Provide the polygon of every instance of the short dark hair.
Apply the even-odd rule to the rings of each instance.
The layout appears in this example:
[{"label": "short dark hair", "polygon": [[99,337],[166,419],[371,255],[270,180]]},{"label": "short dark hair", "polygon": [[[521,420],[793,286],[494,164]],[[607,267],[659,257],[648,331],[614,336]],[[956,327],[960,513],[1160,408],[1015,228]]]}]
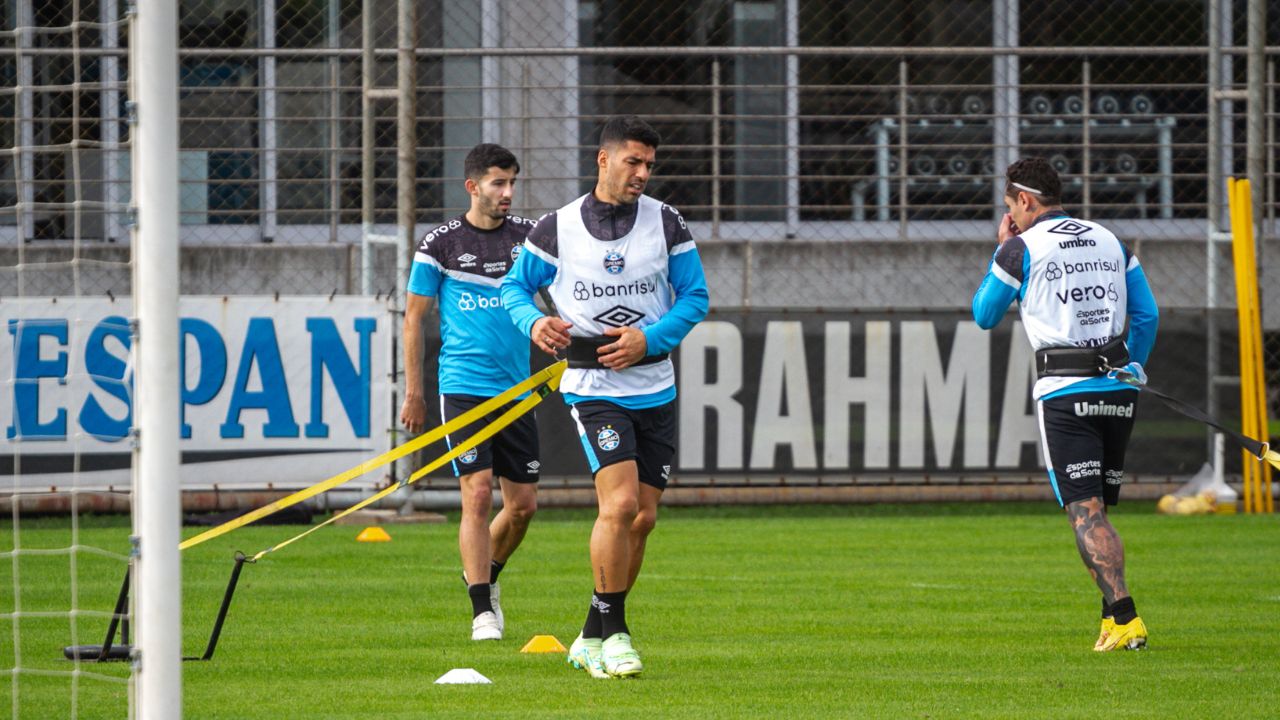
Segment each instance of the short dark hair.
[{"label": "short dark hair", "polygon": [[479,180],[485,176],[491,167],[495,167],[505,170],[513,169],[518,174],[520,170],[520,166],[514,154],[503,146],[491,143],[482,143],[474,147],[465,158],[464,165],[465,176],[469,179]]},{"label": "short dark hair", "polygon": [[[1062,185],[1058,174],[1046,159],[1039,157],[1027,157],[1016,161],[1008,166],[1006,173],[1006,195],[1016,198],[1018,191],[1024,191],[1036,196],[1040,204],[1046,206],[1053,206],[1061,203]],[[1015,183],[1024,187],[1015,187]]]},{"label": "short dark hair", "polygon": [[629,141],[635,141],[656,149],[660,146],[660,137],[656,130],[645,121],[634,115],[614,116],[605,123],[600,134],[600,148]]}]

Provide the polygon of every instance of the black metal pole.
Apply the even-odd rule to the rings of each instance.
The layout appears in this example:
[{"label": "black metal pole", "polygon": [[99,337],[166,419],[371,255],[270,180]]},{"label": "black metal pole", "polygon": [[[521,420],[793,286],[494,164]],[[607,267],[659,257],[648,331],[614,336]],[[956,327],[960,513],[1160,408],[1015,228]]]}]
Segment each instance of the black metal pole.
[{"label": "black metal pole", "polygon": [[122,644],[128,645],[128,629],[127,606],[131,568],[127,567],[111,620],[110,620],[103,645],[97,658],[97,662],[103,662],[108,660],[117,628],[123,619]]},{"label": "black metal pole", "polygon": [[242,568],[247,559],[242,552],[237,551],[235,555],[235,564],[232,572],[206,649],[200,660],[210,660],[214,653]]}]

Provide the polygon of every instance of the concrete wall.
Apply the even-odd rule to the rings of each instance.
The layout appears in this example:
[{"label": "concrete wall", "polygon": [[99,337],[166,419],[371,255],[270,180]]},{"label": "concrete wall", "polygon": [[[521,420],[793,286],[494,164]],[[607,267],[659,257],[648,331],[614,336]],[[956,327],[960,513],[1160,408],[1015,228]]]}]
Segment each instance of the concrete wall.
[{"label": "concrete wall", "polygon": [[[819,307],[833,309],[942,308],[968,307],[994,248],[991,242],[922,242],[876,241],[839,243],[791,241],[736,243],[707,241],[699,247],[716,307]],[[182,248],[180,288],[184,294],[349,294],[359,289],[360,247],[338,243],[311,245],[211,245]],[[25,247],[21,292],[28,296],[75,295],[77,276],[81,295],[128,295],[130,288],[129,247],[115,244],[82,246],[80,262],[71,264],[72,247],[34,244]],[[1206,265],[1203,241],[1144,241],[1137,250],[1161,307],[1200,308],[1205,306]],[[1280,300],[1266,289],[1280,287],[1280,267],[1275,264],[1263,268],[1264,317],[1268,331],[1280,329]],[[0,298],[19,295],[18,251],[14,246],[0,247]],[[377,290],[384,293],[394,287],[394,250],[376,247]],[[1234,285],[1228,249],[1224,249],[1219,285],[1221,307],[1233,307]],[[1280,242],[1270,242],[1264,256],[1280,257]]]}]

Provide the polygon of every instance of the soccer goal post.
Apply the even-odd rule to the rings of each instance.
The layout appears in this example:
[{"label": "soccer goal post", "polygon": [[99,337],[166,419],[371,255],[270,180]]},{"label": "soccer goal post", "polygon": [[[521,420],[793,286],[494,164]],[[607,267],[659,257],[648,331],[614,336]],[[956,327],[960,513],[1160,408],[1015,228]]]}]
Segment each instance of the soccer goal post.
[{"label": "soccer goal post", "polygon": [[178,275],[179,216],[177,0],[139,0],[130,41],[132,93],[136,106],[133,152],[135,295],[137,322],[135,333],[137,363],[133,503],[136,544],[137,692],[137,717],[141,720],[180,718],[182,713],[181,670],[181,583],[180,560],[179,418]]}]

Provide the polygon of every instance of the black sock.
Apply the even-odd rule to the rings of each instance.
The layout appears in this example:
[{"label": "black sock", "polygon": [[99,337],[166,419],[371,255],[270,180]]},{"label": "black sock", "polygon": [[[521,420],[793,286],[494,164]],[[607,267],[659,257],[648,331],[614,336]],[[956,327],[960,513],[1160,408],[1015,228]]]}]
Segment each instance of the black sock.
[{"label": "black sock", "polygon": [[1111,605],[1111,611],[1114,618],[1114,622],[1118,625],[1123,625],[1133,621],[1137,616],[1135,605],[1132,597],[1127,597],[1118,600]]},{"label": "black sock", "polygon": [[1113,613],[1110,606],[1107,602],[1104,597],[1102,600],[1102,619],[1113,617]]},{"label": "black sock", "polygon": [[499,574],[506,564],[492,559],[491,563],[490,576],[490,583],[497,583],[498,581]]},{"label": "black sock", "polygon": [[582,637],[587,638],[598,639],[602,638],[602,621],[600,612],[596,604],[596,596],[593,591],[592,598],[582,632]]},{"label": "black sock", "polygon": [[598,592],[593,595],[593,604],[599,608],[602,625],[602,638],[607,638],[617,633],[629,633],[625,618],[625,603],[626,591],[610,593],[602,593]]},{"label": "black sock", "polygon": [[493,612],[490,594],[491,591],[489,583],[482,583],[468,585],[468,593],[470,597],[473,608],[473,618],[485,612]]}]

